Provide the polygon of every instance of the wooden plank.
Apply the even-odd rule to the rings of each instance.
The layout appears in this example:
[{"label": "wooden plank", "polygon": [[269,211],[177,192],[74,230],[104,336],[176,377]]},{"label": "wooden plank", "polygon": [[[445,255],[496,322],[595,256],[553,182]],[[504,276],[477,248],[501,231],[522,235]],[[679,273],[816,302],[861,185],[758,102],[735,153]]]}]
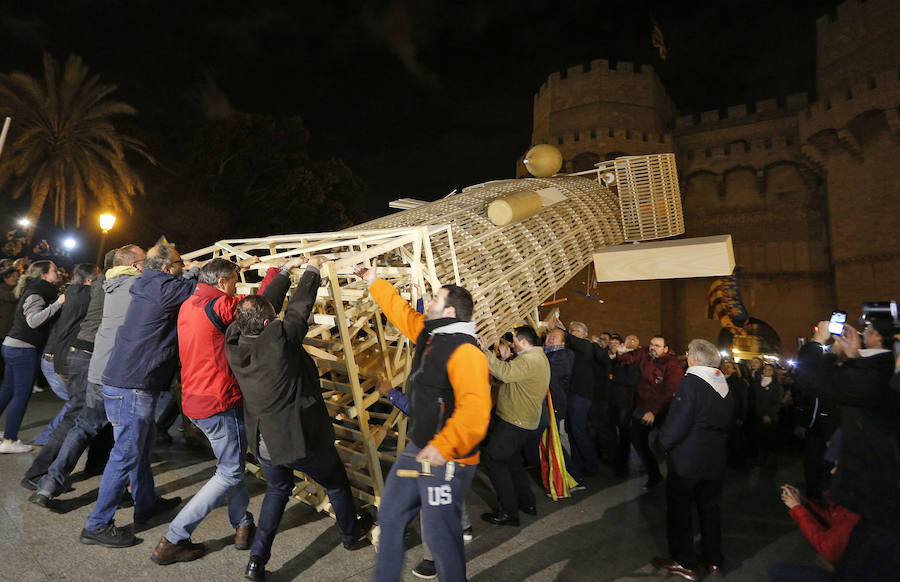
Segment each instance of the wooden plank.
[{"label": "wooden plank", "polygon": [[735,266],[731,235],[716,236],[632,244],[600,249],[594,252],[593,257],[597,282],[605,282],[719,276],[731,275]]}]

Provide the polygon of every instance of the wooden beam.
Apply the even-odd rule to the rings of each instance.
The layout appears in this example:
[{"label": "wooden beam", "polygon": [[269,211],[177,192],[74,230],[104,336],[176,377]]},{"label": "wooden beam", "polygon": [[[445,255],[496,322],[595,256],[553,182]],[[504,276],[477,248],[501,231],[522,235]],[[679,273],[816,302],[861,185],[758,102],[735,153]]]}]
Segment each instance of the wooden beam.
[{"label": "wooden beam", "polygon": [[714,236],[686,239],[630,244],[600,249],[592,253],[597,282],[605,282],[722,276],[730,275],[733,271],[735,264],[731,235]]}]

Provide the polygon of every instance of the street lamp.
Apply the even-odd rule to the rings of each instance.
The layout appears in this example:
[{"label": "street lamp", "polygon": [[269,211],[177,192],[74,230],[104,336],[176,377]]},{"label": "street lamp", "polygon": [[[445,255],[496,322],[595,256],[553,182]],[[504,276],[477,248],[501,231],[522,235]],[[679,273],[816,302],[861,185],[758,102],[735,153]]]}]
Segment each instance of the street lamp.
[{"label": "street lamp", "polygon": [[31,221],[27,218],[22,218],[18,220],[18,225],[22,227],[23,228],[27,228],[31,225]]},{"label": "street lamp", "polygon": [[116,217],[114,215],[107,213],[99,215],[99,225],[102,232],[96,263],[102,270],[104,266],[102,261],[103,257],[105,244],[108,231],[112,229],[116,221]]}]

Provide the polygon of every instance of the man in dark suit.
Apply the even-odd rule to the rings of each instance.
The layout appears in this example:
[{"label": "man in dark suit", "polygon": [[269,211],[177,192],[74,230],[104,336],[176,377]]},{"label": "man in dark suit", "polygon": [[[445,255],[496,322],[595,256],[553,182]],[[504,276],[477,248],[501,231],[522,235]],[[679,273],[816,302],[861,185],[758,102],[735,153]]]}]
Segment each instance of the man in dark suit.
[{"label": "man in dark suit", "polygon": [[703,561],[708,565],[711,575],[721,576],[723,563],[719,506],[727,455],[727,437],[736,409],[736,396],[729,388],[725,377],[717,368],[721,358],[716,347],[706,340],[696,339],[690,342],[688,350],[688,370],[676,389],[667,419],[660,432],[660,443],[668,455],[667,504],[667,533],[670,558],[653,560],[654,565],[665,572],[678,575],[688,580],[698,580],[699,560],[694,549],[691,519],[692,505],[696,503],[701,524],[703,555]]},{"label": "man in dark suit", "polygon": [[288,264],[280,276],[276,276],[260,295],[250,295],[239,302],[235,319],[226,331],[226,356],[243,394],[246,432],[251,450],[261,463],[267,484],[245,577],[252,580],[264,580],[266,564],[288,499],[294,487],[293,470],[300,470],[324,487],[334,510],[339,531],[345,548],[354,549],[361,547],[374,521],[370,515],[357,516],[346,471],[334,447],[335,433],[322,396],[316,364],[301,346],[309,328],[308,321],[320,282],[319,268],[327,259],[315,256],[310,258],[306,269],[293,293],[282,321],[277,319],[276,305],[280,307],[291,284]]}]

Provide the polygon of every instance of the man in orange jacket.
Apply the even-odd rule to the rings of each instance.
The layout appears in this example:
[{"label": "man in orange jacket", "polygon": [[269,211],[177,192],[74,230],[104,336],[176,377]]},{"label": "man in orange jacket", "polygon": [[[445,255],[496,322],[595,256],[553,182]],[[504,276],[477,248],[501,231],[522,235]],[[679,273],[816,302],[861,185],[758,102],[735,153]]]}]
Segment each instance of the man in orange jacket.
[{"label": "man in orange jacket", "polygon": [[[244,297],[236,295],[238,271],[258,260],[254,257],[238,264],[217,257],[201,268],[194,294],[180,308],[177,325],[182,384],[182,412],[207,436],[217,460],[216,472],[179,513],[157,545],[151,557],[154,562],[163,565],[197,559],[205,553],[204,545],[191,542],[190,536],[199,523],[215,508],[227,500],[229,521],[235,529],[235,548],[243,550],[249,549],[254,533],[253,516],[247,510],[249,495],[244,484],[245,458],[248,445],[244,427],[243,396],[225,355],[225,329],[235,318],[237,304]],[[297,258],[286,263],[282,269],[270,268],[261,284],[261,291],[276,276],[290,277],[289,270],[302,262]]]},{"label": "man in orange jacket", "polygon": [[[426,306],[425,314],[416,313],[389,282],[377,278],[376,268],[357,267],[355,273],[369,283],[369,292],[389,320],[417,346],[406,388],[410,398],[408,436],[410,441],[393,466],[386,482],[378,516],[381,533],[374,575],[376,582],[393,582],[401,578],[404,551],[403,536],[406,525],[421,509],[422,531],[433,554],[438,577],[445,582],[457,582],[466,580],[465,556],[461,522],[462,505],[479,460],[478,446],[486,433],[490,416],[491,402],[487,359],[478,347],[472,315],[473,303],[471,296],[465,289],[454,285],[444,285]],[[413,478],[398,478],[397,470],[419,470],[430,463],[431,474]]]}]

